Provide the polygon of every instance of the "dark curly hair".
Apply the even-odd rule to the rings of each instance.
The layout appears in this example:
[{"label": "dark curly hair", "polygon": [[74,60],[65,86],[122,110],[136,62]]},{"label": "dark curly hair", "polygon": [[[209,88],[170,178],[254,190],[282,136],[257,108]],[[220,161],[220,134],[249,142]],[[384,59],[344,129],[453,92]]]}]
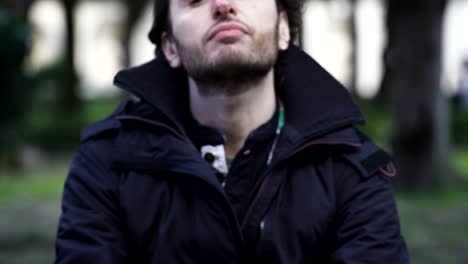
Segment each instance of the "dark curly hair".
[{"label": "dark curly hair", "polygon": [[[154,14],[153,24],[150,32],[148,36],[151,42],[157,46],[155,52],[157,57],[165,58],[161,48],[161,36],[163,32],[170,32],[169,7],[169,0],[154,0]],[[286,11],[288,15],[288,19],[289,23],[291,39],[293,42],[297,37],[302,24],[302,12],[303,0],[275,0],[277,4],[278,11]]]}]

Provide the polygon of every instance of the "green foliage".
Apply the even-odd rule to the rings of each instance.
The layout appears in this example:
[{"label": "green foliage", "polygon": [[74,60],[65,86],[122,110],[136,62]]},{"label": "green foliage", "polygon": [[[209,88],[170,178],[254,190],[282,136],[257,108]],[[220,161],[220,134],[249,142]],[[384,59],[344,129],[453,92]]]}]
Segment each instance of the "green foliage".
[{"label": "green foliage", "polygon": [[70,149],[78,143],[80,130],[83,125],[83,121],[79,115],[74,115],[66,116],[59,110],[54,102],[48,101],[44,101],[42,102],[35,102],[21,127],[21,136],[24,141],[38,146],[46,150],[57,151]]},{"label": "green foliage", "polygon": [[84,111],[85,109],[84,120],[85,124],[89,124],[95,122],[104,118],[109,115],[117,108],[121,101],[121,98],[101,98],[97,99],[91,100],[85,102]]},{"label": "green foliage", "polygon": [[57,102],[51,99],[43,98],[45,99],[35,101],[21,127],[21,134],[24,141],[29,142],[46,150],[52,151],[73,150],[78,144],[81,131],[86,125],[103,118],[111,113],[117,106],[119,102],[119,98],[97,99],[83,102],[82,108],[80,113],[75,115],[68,115],[62,112],[59,107]]},{"label": "green foliage", "polygon": [[14,156],[15,150],[18,144],[18,139],[16,133],[18,121],[22,119],[25,113],[23,105],[27,104],[27,98],[31,91],[31,84],[29,78],[23,69],[23,63],[29,52],[30,36],[30,28],[28,24],[15,18],[5,9],[0,6],[0,34],[1,38],[0,47],[0,78],[1,82],[0,95],[0,104],[3,108],[0,112],[0,165],[5,160],[14,160]]},{"label": "green foliage", "polygon": [[391,127],[391,120],[390,115],[388,109],[377,104],[374,101],[361,99],[357,99],[358,105],[366,119],[366,125],[358,127],[380,146],[388,149],[388,138],[390,137]]},{"label": "green foliage", "polygon": [[462,148],[458,147],[455,151],[455,156],[454,154],[453,162],[455,169],[459,172],[461,177],[465,180],[468,180],[468,148]]},{"label": "green foliage", "polygon": [[67,107],[63,101],[65,92],[67,88],[62,85],[66,83],[65,76],[66,63],[63,59],[42,68],[34,77],[35,84],[35,88],[28,96],[30,100],[28,104],[23,107],[27,110],[24,117],[19,126],[19,132],[21,139],[25,142],[31,143],[45,150],[55,151],[70,150],[78,145],[80,132],[84,126],[90,123],[102,118],[112,112],[117,105],[119,100],[118,98],[105,98],[89,100],[81,100],[78,108],[75,112],[66,111]]},{"label": "green foliage", "polygon": [[468,147],[468,109],[458,109],[452,108],[451,129],[452,142],[456,145]]}]

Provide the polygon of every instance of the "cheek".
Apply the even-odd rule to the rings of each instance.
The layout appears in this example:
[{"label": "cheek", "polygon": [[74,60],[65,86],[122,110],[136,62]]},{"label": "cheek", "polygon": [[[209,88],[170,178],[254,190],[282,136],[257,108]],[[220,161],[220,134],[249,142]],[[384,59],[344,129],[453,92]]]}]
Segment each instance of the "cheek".
[{"label": "cheek", "polygon": [[180,9],[171,13],[172,20],[172,26],[173,34],[180,40],[185,40],[184,42],[190,41],[193,42],[203,37],[204,33],[207,29],[208,25],[209,10],[208,10],[206,5],[204,5],[192,10]]},{"label": "cheek", "polygon": [[179,39],[183,38],[187,33],[189,31],[188,24],[185,20],[178,19],[178,20],[173,22],[172,25],[172,33]]},{"label": "cheek", "polygon": [[278,14],[275,6],[274,8],[270,7],[266,8],[262,5],[258,4],[253,7],[251,7],[252,12],[249,17],[251,17],[251,26],[253,26],[258,31],[267,33],[268,32],[276,31],[277,27]]},{"label": "cheek", "polygon": [[201,41],[204,35],[203,31],[201,30],[201,26],[196,26],[195,28],[195,23],[193,20],[189,20],[173,25],[173,33],[175,37],[179,42],[180,43],[197,43]]}]

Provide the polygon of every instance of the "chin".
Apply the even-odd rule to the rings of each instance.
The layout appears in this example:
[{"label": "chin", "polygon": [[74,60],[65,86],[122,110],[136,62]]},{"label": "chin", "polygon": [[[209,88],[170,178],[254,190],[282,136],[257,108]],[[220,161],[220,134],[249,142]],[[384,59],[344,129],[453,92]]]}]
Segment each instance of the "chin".
[{"label": "chin", "polygon": [[213,51],[216,53],[228,53],[228,54],[232,53],[236,54],[241,52],[245,52],[251,49],[248,47],[246,47],[245,43],[244,43],[237,41],[235,42],[224,42],[218,43],[213,47],[209,49]]},{"label": "chin", "polygon": [[249,57],[251,57],[251,51],[247,51],[241,47],[237,47],[234,45],[225,45],[227,46],[223,47],[216,51],[210,59],[211,61],[220,63],[223,62],[229,63],[230,62],[237,61],[241,61],[248,60]]}]

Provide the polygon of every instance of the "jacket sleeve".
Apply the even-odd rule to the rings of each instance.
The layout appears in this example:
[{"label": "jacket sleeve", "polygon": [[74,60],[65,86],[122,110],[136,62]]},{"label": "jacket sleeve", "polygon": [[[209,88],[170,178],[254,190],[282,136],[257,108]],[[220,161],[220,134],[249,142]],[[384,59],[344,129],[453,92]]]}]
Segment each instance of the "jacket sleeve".
[{"label": "jacket sleeve", "polygon": [[377,169],[371,174],[364,174],[343,164],[343,168],[339,169],[341,175],[336,179],[340,182],[337,190],[338,218],[336,229],[335,246],[331,258],[333,263],[383,263],[392,264],[409,263],[409,259],[406,246],[400,231],[400,224],[390,178],[381,168]]},{"label": "jacket sleeve", "polygon": [[[126,254],[118,206],[118,181],[106,166],[105,161],[95,154],[104,150],[92,151],[100,148],[91,142],[82,145],[72,163],[64,188],[62,203],[62,213],[60,218],[56,242],[56,256],[55,263],[97,263],[101,264],[108,263],[124,263]],[[87,147],[91,144],[94,147]]]}]

